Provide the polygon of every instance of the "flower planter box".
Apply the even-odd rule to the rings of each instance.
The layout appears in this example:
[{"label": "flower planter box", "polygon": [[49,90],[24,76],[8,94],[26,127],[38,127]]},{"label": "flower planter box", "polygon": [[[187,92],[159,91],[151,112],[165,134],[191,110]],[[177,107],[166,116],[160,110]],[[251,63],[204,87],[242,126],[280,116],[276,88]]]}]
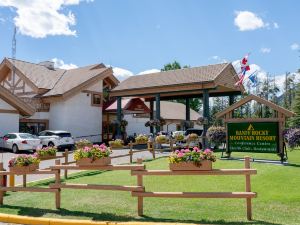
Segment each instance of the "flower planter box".
[{"label": "flower planter box", "polygon": [[29,173],[38,169],[39,168],[39,164],[32,164],[28,166],[17,166],[9,167],[10,172],[12,172],[18,174],[24,174]]},{"label": "flower planter box", "polygon": [[122,145],[116,145],[110,144],[110,148],[115,149],[122,149],[125,147]]},{"label": "flower planter box", "polygon": [[200,170],[212,170],[212,161],[208,160],[205,160],[201,162],[201,165],[197,165],[193,162],[186,162],[174,163],[170,163],[169,166],[170,170],[177,171],[183,171]]},{"label": "flower planter box", "polygon": [[147,144],[149,142],[147,141],[137,141],[134,143],[139,144]]},{"label": "flower planter box", "polygon": [[37,157],[41,160],[44,160],[56,158],[56,153],[55,155],[51,155],[39,156]]},{"label": "flower planter box", "polygon": [[94,160],[94,162],[92,159],[88,158],[83,158],[77,161],[76,160],[76,165],[81,166],[103,166],[111,164],[111,158],[109,157],[102,157],[104,158]]}]

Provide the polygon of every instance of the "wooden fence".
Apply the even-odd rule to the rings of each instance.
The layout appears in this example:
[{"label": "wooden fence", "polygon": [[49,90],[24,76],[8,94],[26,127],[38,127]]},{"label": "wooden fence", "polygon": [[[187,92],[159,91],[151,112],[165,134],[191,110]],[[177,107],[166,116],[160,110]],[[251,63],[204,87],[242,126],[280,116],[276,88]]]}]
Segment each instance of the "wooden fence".
[{"label": "wooden fence", "polygon": [[[142,163],[142,159],[138,159],[138,164],[130,165],[118,165],[96,166],[86,166],[68,165],[60,164],[60,160],[55,160],[55,166],[50,167],[51,170],[39,170],[29,173],[28,174],[55,174],[55,182],[49,185],[49,188],[26,188],[26,179],[24,180],[23,187],[6,187],[0,186],[0,204],[3,204],[4,191],[17,191],[40,192],[54,192],[56,199],[56,207],[60,209],[61,197],[61,189],[73,189],[96,190],[130,191],[133,197],[137,197],[137,202],[138,215],[143,215],[143,199],[148,197],[167,198],[244,198],[246,201],[247,217],[248,221],[252,219],[252,198],[257,197],[256,193],[251,191],[251,183],[250,176],[257,174],[256,170],[250,168],[250,158],[245,156],[245,169],[216,169],[205,171],[183,171],[161,170],[146,170],[144,165]],[[143,181],[144,176],[178,176],[181,175],[213,176],[226,175],[245,175],[245,192],[154,192],[146,191]],[[125,185],[113,185],[107,184],[103,185],[93,184],[83,184],[61,183],[61,170],[127,170],[131,172],[131,175],[137,177],[137,185],[133,186]],[[4,171],[0,173],[0,179],[4,175],[10,175],[13,173]],[[24,174],[25,178],[27,174],[26,174]]]}]

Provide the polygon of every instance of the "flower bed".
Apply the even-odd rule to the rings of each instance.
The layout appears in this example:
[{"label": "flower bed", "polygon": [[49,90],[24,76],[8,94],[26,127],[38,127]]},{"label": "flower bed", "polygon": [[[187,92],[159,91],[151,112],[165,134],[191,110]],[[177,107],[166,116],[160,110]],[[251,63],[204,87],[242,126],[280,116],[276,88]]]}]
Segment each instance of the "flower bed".
[{"label": "flower bed", "polygon": [[123,148],[124,146],[123,140],[119,139],[115,139],[117,140],[109,141],[109,146],[112,148]]},{"label": "flower bed", "polygon": [[55,147],[45,147],[41,149],[37,149],[35,155],[40,159],[46,159],[55,157],[57,152],[57,148]]},{"label": "flower bed", "polygon": [[19,173],[28,173],[38,169],[40,161],[36,156],[28,155],[22,154],[24,155],[18,155],[18,156],[13,158],[9,161],[8,166],[10,171],[18,174]]},{"label": "flower bed", "polygon": [[108,147],[104,144],[100,145],[94,145],[91,147],[87,147],[81,148],[76,150],[74,154],[74,159],[76,160],[76,164],[80,166],[95,165],[107,165],[111,163],[111,159],[109,156],[111,153],[111,151],[109,147]]},{"label": "flower bed", "polygon": [[168,141],[168,139],[166,135],[160,135],[155,138],[155,142],[161,144],[169,142]]},{"label": "flower bed", "polygon": [[201,151],[198,147],[194,147],[193,150],[185,149],[177,150],[170,155],[169,158],[169,162],[170,170],[211,170],[212,168],[212,162],[216,162],[216,157],[210,149],[202,150]]},{"label": "flower bed", "polygon": [[78,149],[86,147],[91,147],[93,146],[92,142],[88,141],[90,140],[85,139],[81,139],[75,143],[76,149]]},{"label": "flower bed", "polygon": [[148,137],[146,135],[140,134],[135,138],[135,142],[138,144],[147,144],[148,140]]}]

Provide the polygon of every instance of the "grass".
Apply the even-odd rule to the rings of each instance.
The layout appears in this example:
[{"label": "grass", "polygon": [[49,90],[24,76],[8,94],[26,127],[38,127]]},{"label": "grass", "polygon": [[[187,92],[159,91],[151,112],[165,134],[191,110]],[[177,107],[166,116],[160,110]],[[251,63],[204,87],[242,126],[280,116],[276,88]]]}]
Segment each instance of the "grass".
[{"label": "grass", "polygon": [[[253,200],[253,221],[250,222],[246,220],[244,199],[179,199],[157,198],[144,198],[144,217],[137,216],[137,199],[131,196],[129,192],[81,190],[63,189],[62,193],[61,210],[55,210],[55,201],[53,193],[38,193],[8,192],[4,199],[4,205],[0,208],[0,212],[4,213],[42,217],[85,219],[111,221],[146,221],[179,222],[211,224],[264,224],[268,225],[287,224],[300,224],[300,151],[289,152],[289,165],[285,166],[255,162],[250,165],[258,170],[258,174],[252,177],[252,190],[258,193],[258,197]],[[170,177],[162,176],[149,176],[144,178],[144,182],[147,191],[244,191],[244,176],[174,176]],[[136,177],[132,177],[128,171],[87,171],[71,175],[67,182],[79,183],[136,185]],[[244,162],[236,160],[219,160],[214,164],[214,168],[243,168]],[[168,164],[166,158],[146,162],[147,169],[168,169]],[[259,154],[246,154],[256,158],[279,159],[273,154]],[[53,181],[46,181],[30,184],[34,186],[46,186]],[[234,153],[233,157],[243,157],[244,153]]]}]

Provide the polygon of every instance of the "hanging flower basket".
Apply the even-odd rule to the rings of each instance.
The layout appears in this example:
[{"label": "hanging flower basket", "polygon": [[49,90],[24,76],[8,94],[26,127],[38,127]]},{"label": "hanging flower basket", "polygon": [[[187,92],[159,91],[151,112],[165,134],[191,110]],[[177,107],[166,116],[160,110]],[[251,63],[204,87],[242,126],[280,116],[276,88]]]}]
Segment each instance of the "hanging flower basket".
[{"label": "hanging flower basket", "polygon": [[119,139],[115,139],[117,140],[109,141],[109,145],[112,149],[116,148],[114,149],[119,148],[123,148],[124,146],[123,140]]},{"label": "hanging flower basket", "polygon": [[138,144],[147,144],[148,142],[148,137],[146,135],[140,134],[135,138],[135,143]]},{"label": "hanging flower basket", "polygon": [[168,141],[168,139],[166,135],[159,135],[155,138],[155,142],[161,144],[167,143]]},{"label": "hanging flower basket", "polygon": [[76,150],[74,154],[74,159],[76,160],[76,164],[80,166],[100,166],[107,165],[111,164],[111,158],[108,156],[112,153],[111,152],[110,148],[105,146],[105,144],[101,144],[103,145],[94,145],[91,147],[86,147]]},{"label": "hanging flower basket", "polygon": [[183,141],[185,137],[184,136],[184,135],[179,133],[177,134],[176,134],[174,138],[175,138],[176,141]]},{"label": "hanging flower basket", "polygon": [[188,135],[188,141],[197,141],[198,139],[198,135],[194,133],[192,133]]},{"label": "hanging flower basket", "polygon": [[196,147],[195,146],[193,150],[185,149],[177,150],[170,155],[169,158],[169,166],[170,170],[190,171],[191,170],[212,170],[212,162],[216,162],[216,157],[210,149],[207,149],[203,151]]},{"label": "hanging flower basket", "polygon": [[18,155],[18,156],[11,159],[8,164],[10,172],[12,172],[18,174],[24,174],[29,173],[38,169],[40,161],[36,156],[28,155],[22,154],[24,155]]}]

